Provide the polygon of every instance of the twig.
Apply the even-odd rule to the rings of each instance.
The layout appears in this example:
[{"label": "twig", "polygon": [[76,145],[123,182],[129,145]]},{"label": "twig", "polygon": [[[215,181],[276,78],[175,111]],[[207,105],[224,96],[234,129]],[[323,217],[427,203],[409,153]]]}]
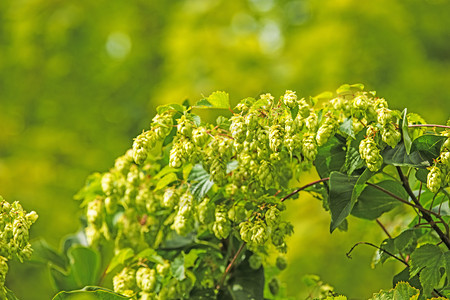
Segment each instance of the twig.
[{"label": "twig", "polygon": [[437,217],[439,217],[440,216],[436,213],[428,210],[419,205],[411,203],[406,200],[403,199],[387,190],[375,184],[374,184],[367,182],[366,183],[366,184],[375,188],[383,192],[401,202],[405,204],[418,209],[419,211],[434,215]]},{"label": "twig", "polygon": [[379,220],[380,219],[376,219],[377,224],[378,224],[389,238],[392,239],[392,237],[385,227]]},{"label": "twig", "polygon": [[388,255],[403,263],[405,266],[409,267],[409,264],[405,261],[386,250],[371,243],[367,242],[358,242],[351,248],[349,252],[346,253],[347,257],[350,258],[352,257],[350,255],[356,246],[362,245],[368,245],[380,250],[384,252]]},{"label": "twig", "polygon": [[418,208],[419,207],[424,219],[430,224],[433,229],[438,235],[444,244],[450,249],[450,239],[448,235],[449,229],[448,224],[444,222],[444,221],[438,213],[437,216],[443,223],[446,228],[447,235],[439,228],[432,218],[430,213],[434,213],[423,208],[419,201],[414,194],[410,188],[409,183],[407,179],[404,175],[400,167],[397,165],[397,171],[403,184],[404,188],[411,198]]},{"label": "twig", "polygon": [[219,283],[216,287],[216,290],[219,290],[224,283],[227,276],[234,264],[236,260],[243,250],[245,248],[246,244],[247,243],[243,242],[238,250],[228,265],[224,273],[221,278]]},{"label": "twig", "polygon": [[282,202],[298,193],[303,190],[309,187],[318,183],[324,182],[329,180],[329,177],[328,177],[310,183],[303,186],[295,190],[286,196],[281,199],[280,201]]},{"label": "twig", "polygon": [[428,127],[445,128],[450,128],[450,126],[434,124],[412,124],[407,126],[411,128],[414,127]]}]

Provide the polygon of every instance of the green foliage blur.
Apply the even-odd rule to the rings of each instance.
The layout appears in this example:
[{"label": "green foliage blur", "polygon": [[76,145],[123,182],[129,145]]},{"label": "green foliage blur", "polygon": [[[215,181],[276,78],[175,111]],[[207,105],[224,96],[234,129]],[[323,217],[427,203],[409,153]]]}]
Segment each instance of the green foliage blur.
[{"label": "green foliage blur", "polygon": [[[92,171],[107,171],[115,159],[131,146],[132,138],[148,127],[157,105],[189,99],[195,101],[217,90],[226,90],[235,102],[243,98],[269,92],[278,97],[287,89],[296,90],[299,95],[307,96],[334,89],[344,83],[360,82],[387,99],[394,108],[418,112],[430,123],[444,123],[449,116],[450,83],[450,0],[386,0],[370,1],[344,0],[251,0],[235,1],[213,0],[132,1],[120,0],[113,1],[1,0],[0,5],[0,194],[9,201],[19,200],[26,210],[36,210],[40,217],[31,232],[32,237],[41,236],[57,247],[61,238],[79,229],[78,203],[72,198]],[[381,242],[384,233],[374,224],[351,218],[348,233],[329,233],[329,215],[323,212],[318,201],[303,197],[288,203],[289,216],[295,221],[295,237],[291,238],[289,254],[290,266],[285,272],[288,294],[295,298],[306,299],[309,290],[301,282],[302,275],[314,273],[351,298],[365,298],[382,288],[390,288],[392,275],[397,269],[393,262],[382,269],[370,270],[372,249],[360,249],[349,261],[344,254],[358,241]],[[46,270],[31,264],[12,264],[8,279],[8,285],[20,299],[50,299],[54,294]],[[388,219],[387,227],[394,231],[396,220]],[[305,176],[306,184],[312,177]]]}]

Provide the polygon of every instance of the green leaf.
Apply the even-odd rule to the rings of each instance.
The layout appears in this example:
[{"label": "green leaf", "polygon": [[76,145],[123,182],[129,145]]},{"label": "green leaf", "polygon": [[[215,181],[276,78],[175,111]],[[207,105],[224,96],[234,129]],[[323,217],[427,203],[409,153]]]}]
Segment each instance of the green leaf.
[{"label": "green leaf", "polygon": [[86,247],[80,246],[76,246],[71,248],[68,252],[68,256],[70,263],[71,267],[71,271],[76,282],[78,286],[83,286],[95,284],[97,283],[100,275],[100,256],[98,252]]},{"label": "green leaf", "polygon": [[[374,220],[380,216],[384,213],[389,211],[401,203],[392,197],[381,191],[371,186],[365,186],[364,190],[359,197],[351,213],[355,216],[361,218],[365,219]],[[407,199],[408,196],[403,188],[401,184],[395,181],[388,180],[376,184],[389,191],[403,199]]]},{"label": "green leaf", "polygon": [[178,171],[178,169],[173,168],[168,165],[167,165],[157,173],[153,178],[156,179],[160,178],[170,173],[174,173]]},{"label": "green leaf", "polygon": [[264,299],[264,268],[262,267],[257,270],[253,270],[250,266],[248,260],[251,255],[251,251],[246,251],[245,260],[233,271],[227,284],[225,290],[224,288],[220,290],[217,299],[222,300],[236,299],[241,300]]},{"label": "green leaf", "polygon": [[179,255],[172,261],[171,266],[172,273],[175,278],[179,281],[181,281],[186,278],[185,274],[184,257],[183,255]]},{"label": "green leaf", "polygon": [[344,139],[337,135],[329,139],[329,141],[320,147],[318,149],[318,153],[315,160],[314,164],[318,173],[321,178],[329,177],[331,172],[341,170],[345,160],[346,155]]},{"label": "green leaf", "polygon": [[182,105],[176,104],[169,104],[167,105],[161,105],[156,108],[157,113],[160,115],[167,111],[174,110],[179,112],[182,113],[186,110],[185,109]]},{"label": "green leaf", "polygon": [[43,238],[39,238],[31,243],[32,244],[33,252],[31,257],[31,261],[41,263],[54,265],[64,270],[67,266],[67,259],[61,254],[53,248],[47,244],[47,243]]},{"label": "green leaf", "polygon": [[365,184],[367,181],[373,174],[368,168],[359,176],[350,176],[337,172],[331,172],[329,183],[330,188],[329,195],[329,206],[332,218],[330,228],[330,232],[333,232],[346,218],[352,210],[358,198],[364,189]]},{"label": "green leaf", "polygon": [[415,174],[416,179],[417,179],[422,182],[425,183],[427,182],[427,178],[429,171],[430,170],[426,169],[418,168]]},{"label": "green leaf", "polygon": [[87,300],[117,300],[130,299],[133,297],[127,297],[114,292],[108,289],[100,287],[88,286],[82,289],[71,291],[64,291],[57,294],[52,300],[82,300],[80,299]]},{"label": "green leaf", "polygon": [[155,191],[159,190],[165,187],[171,183],[179,179],[175,173],[169,173],[159,180],[155,188]]},{"label": "green leaf", "polygon": [[196,103],[195,108],[212,108],[225,109],[229,109],[230,105],[229,94],[225,92],[221,91],[216,91],[206,98],[208,99],[202,99]]},{"label": "green leaf", "polygon": [[440,154],[440,150],[447,137],[443,136],[433,135],[422,135],[413,141],[411,147],[411,152],[420,152],[422,156],[426,158],[431,164]]},{"label": "green leaf", "polygon": [[201,164],[196,164],[192,169],[188,178],[188,182],[191,184],[190,189],[191,193],[198,199],[202,199],[207,193],[213,185],[214,183],[210,178],[210,173],[206,172]]},{"label": "green leaf", "polygon": [[123,249],[122,249],[115,255],[113,257],[107,268],[106,273],[107,274],[113,270],[118,266],[124,264],[126,261],[127,260],[134,256],[134,252],[132,248],[125,248]]},{"label": "green leaf", "polygon": [[141,258],[144,258],[148,260],[157,264],[164,264],[165,262],[164,258],[157,254],[157,253],[154,249],[150,248],[148,248],[138,253],[134,259],[135,260],[137,260]]},{"label": "green leaf", "polygon": [[205,253],[208,252],[204,249],[193,249],[189,251],[189,253],[184,255],[184,265],[186,269],[190,268],[194,266],[196,261],[198,258],[199,254]]},{"label": "green leaf", "polygon": [[388,291],[381,291],[378,293],[374,294],[372,298],[368,300],[415,300],[419,298],[420,292],[418,289],[411,287],[408,283],[404,282],[399,282],[395,287],[395,288]]},{"label": "green leaf", "polygon": [[411,150],[412,143],[411,138],[409,134],[408,127],[407,112],[407,108],[405,108],[402,113],[402,134],[403,142],[405,146],[406,153],[409,155]]},{"label": "green leaf", "polygon": [[212,107],[213,105],[206,99],[202,99],[198,101],[195,105],[196,108],[203,108]]},{"label": "green leaf", "polygon": [[395,148],[387,147],[385,149],[382,153],[383,159],[385,164],[397,166],[425,167],[430,166],[430,163],[426,156],[425,157],[421,151],[415,151],[414,153],[412,149],[410,155],[407,154],[405,146],[403,142],[399,142]]},{"label": "green leaf", "polygon": [[420,283],[419,276],[417,275],[411,278],[410,277],[410,267],[407,267],[400,272],[393,277],[393,286],[395,286],[400,282],[408,282],[411,286],[420,290],[422,289],[422,287]]},{"label": "green leaf", "polygon": [[74,197],[75,200],[83,200],[82,204],[79,206],[83,207],[89,202],[96,198],[99,195],[103,195],[104,193],[101,186],[101,182],[102,174],[100,173],[96,173],[89,175],[84,186]]},{"label": "green leaf", "polygon": [[394,244],[396,248],[396,253],[410,254],[416,249],[417,245],[417,230],[419,229],[408,229],[404,231],[394,239]]},{"label": "green leaf", "polygon": [[[388,251],[387,252],[394,254],[396,253],[394,239],[390,239],[388,238],[383,241],[380,246],[380,249],[377,249],[374,256],[372,260],[372,265],[374,266],[380,263],[382,264],[386,262],[389,258],[393,258],[388,254],[385,252]],[[386,250],[386,251],[385,251],[382,250]]]},{"label": "green leaf", "polygon": [[439,284],[441,277],[440,269],[446,267],[446,258],[443,253],[441,249],[437,246],[432,244],[426,244],[418,248],[411,254],[410,271],[411,278],[420,272],[419,276],[420,280],[425,296],[429,296],[434,288]]},{"label": "green leaf", "polygon": [[329,91],[327,91],[320,93],[320,94],[313,97],[311,98],[313,98],[315,102],[322,100],[328,100],[332,98],[333,97],[333,93]]},{"label": "green leaf", "polygon": [[353,122],[352,117],[349,117],[344,120],[344,122],[339,126],[340,131],[346,134],[354,139],[356,138],[354,133],[353,126]]}]

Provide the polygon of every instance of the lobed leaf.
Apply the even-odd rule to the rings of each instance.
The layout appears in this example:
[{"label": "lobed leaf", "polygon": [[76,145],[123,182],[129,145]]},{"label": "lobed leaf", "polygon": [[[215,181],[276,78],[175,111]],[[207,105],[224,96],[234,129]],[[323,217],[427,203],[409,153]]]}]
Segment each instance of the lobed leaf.
[{"label": "lobed leaf", "polygon": [[439,284],[441,277],[440,268],[447,268],[446,264],[447,264],[446,260],[449,255],[444,255],[443,251],[437,246],[432,244],[425,244],[415,250],[411,255],[410,272],[411,278],[420,272],[419,276],[423,291],[426,296],[429,296],[434,288]]},{"label": "lobed leaf", "polygon": [[[356,203],[351,212],[354,216],[365,219],[374,220],[382,215],[382,214],[391,210],[401,203],[394,198],[379,190],[371,186],[365,186],[363,191],[359,197]],[[403,199],[407,199],[408,195],[400,183],[391,180],[388,180],[377,183],[377,185],[389,191]]]}]

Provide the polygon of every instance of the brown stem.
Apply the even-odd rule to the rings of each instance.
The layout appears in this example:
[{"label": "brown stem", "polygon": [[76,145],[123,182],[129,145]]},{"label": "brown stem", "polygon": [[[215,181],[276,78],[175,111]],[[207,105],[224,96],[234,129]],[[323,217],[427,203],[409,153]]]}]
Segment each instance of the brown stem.
[{"label": "brown stem", "polygon": [[363,244],[364,245],[368,245],[378,249],[384,252],[388,255],[401,262],[406,266],[409,267],[409,264],[404,260],[398,257],[386,250],[371,243],[367,242],[358,242],[353,246],[347,254],[346,254],[348,258],[351,258],[350,254],[351,254],[355,247]]},{"label": "brown stem", "polygon": [[281,199],[280,201],[283,202],[287,199],[293,196],[303,190],[309,187],[318,183],[324,182],[329,180],[329,177],[328,177],[310,183],[303,186],[295,190],[286,196]]},{"label": "brown stem", "polygon": [[221,278],[219,283],[216,287],[216,290],[219,290],[223,285],[227,276],[228,275],[236,260],[239,256],[245,247],[247,243],[243,242],[238,250],[228,265],[224,273]]},{"label": "brown stem", "polygon": [[429,211],[421,206],[411,203],[403,199],[389,191],[375,184],[374,184],[367,182],[366,184],[375,188],[383,192],[401,202],[405,204],[418,209],[419,211],[435,215],[436,217],[440,217],[439,216],[437,213],[430,211]]},{"label": "brown stem", "polygon": [[379,220],[380,219],[376,219],[377,224],[378,224],[389,238],[392,239],[392,237],[385,227]]},{"label": "brown stem", "polygon": [[450,126],[434,124],[411,124],[413,125],[408,125],[408,127],[429,127],[446,128],[450,128]]},{"label": "brown stem", "polygon": [[448,235],[449,230],[447,225],[439,214],[436,216],[443,221],[445,228],[446,226],[447,235],[443,232],[439,226],[435,223],[431,215],[432,211],[429,211],[423,208],[421,204],[417,198],[414,194],[409,185],[408,179],[404,175],[400,167],[397,165],[397,171],[403,184],[403,186],[406,191],[421,212],[423,217],[430,225],[437,234],[444,244],[450,249],[450,239]]}]

